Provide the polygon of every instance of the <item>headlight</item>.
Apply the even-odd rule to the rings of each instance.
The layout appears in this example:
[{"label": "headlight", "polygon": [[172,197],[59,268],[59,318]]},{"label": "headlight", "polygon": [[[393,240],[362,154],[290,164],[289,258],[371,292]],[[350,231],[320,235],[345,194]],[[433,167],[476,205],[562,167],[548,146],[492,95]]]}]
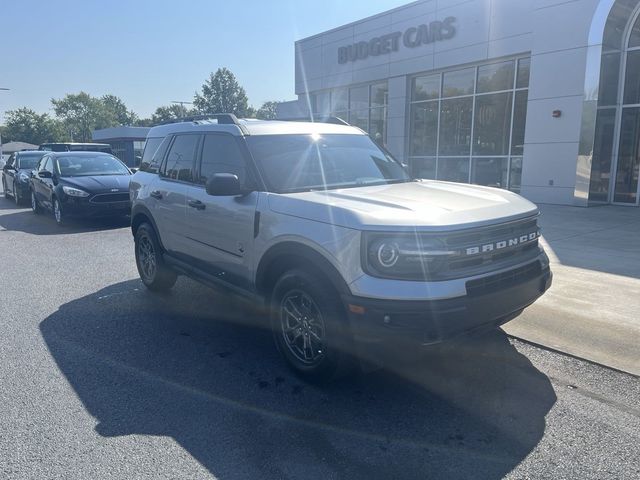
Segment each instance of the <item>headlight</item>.
[{"label": "headlight", "polygon": [[447,250],[445,243],[440,238],[415,233],[401,234],[365,233],[363,237],[363,270],[369,274],[378,277],[411,280],[426,280],[432,277],[440,271],[445,263],[446,258],[458,252]]},{"label": "headlight", "polygon": [[19,179],[19,181],[26,183],[29,179],[29,175],[25,172],[21,172],[18,177]]},{"label": "headlight", "polygon": [[65,194],[66,194],[73,197],[85,197],[89,196],[89,193],[80,189],[75,188],[67,186],[63,186],[62,188]]}]

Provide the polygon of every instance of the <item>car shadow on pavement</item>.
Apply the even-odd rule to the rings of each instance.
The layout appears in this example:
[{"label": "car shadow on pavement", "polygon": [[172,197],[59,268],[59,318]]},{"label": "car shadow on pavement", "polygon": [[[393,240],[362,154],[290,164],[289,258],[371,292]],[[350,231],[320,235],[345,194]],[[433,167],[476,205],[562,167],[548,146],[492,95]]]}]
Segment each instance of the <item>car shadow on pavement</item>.
[{"label": "car shadow on pavement", "polygon": [[435,351],[417,365],[348,378],[323,386],[307,385],[290,372],[279,357],[266,330],[253,326],[264,320],[238,302],[182,277],[168,296],[148,293],[139,281],[125,281],[65,304],[41,323],[41,333],[55,361],[97,424],[94,429],[100,436],[161,435],[172,438],[213,475],[221,479],[262,478],[461,478],[487,479],[502,478],[529,455],[543,437],[546,415],[556,400],[550,381],[516,350],[501,331],[461,342],[448,349]]},{"label": "car shadow on pavement", "polygon": [[57,225],[52,214],[48,212],[44,212],[39,215],[34,215],[29,206],[16,206],[11,199],[0,198],[0,230],[17,231],[35,235],[56,235],[74,233],[79,233],[128,227],[130,224],[130,217],[101,218],[97,219],[76,219],[70,220],[62,226]]}]

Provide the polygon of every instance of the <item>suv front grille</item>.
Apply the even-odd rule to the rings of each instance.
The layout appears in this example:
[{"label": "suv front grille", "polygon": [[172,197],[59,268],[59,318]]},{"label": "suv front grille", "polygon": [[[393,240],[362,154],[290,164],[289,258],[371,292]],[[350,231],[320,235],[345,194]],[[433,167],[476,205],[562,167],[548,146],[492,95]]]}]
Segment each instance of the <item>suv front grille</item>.
[{"label": "suv front grille", "polygon": [[439,273],[440,278],[460,278],[481,273],[489,267],[498,267],[523,262],[537,254],[539,230],[537,224],[537,217],[531,217],[526,219],[474,230],[450,234],[445,241],[447,250],[458,252],[446,258],[445,263]]},{"label": "suv front grille", "polygon": [[476,296],[483,295],[502,290],[509,287],[517,285],[540,275],[541,271],[540,262],[536,261],[521,267],[497,274],[470,281],[466,283],[467,294],[470,296]]},{"label": "suv front grille", "polygon": [[90,202],[95,203],[102,203],[125,202],[129,202],[129,192],[123,193],[116,193],[98,194],[94,196],[90,199]]}]

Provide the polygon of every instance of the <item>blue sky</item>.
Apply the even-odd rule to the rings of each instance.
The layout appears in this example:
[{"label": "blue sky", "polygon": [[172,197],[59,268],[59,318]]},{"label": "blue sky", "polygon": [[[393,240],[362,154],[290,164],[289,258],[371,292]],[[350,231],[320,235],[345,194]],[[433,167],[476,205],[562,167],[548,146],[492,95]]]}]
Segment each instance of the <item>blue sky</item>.
[{"label": "blue sky", "polygon": [[5,0],[0,7],[2,21],[0,87],[11,87],[11,92],[0,92],[0,122],[4,111],[25,106],[42,113],[50,111],[50,99],[83,90],[93,95],[114,94],[121,97],[129,107],[142,116],[148,116],[159,106],[174,100],[191,100],[210,72],[224,66],[232,70],[246,90],[251,104],[258,107],[265,100],[286,100],[294,98],[294,41],[403,4],[409,0],[181,0],[113,0],[101,2],[88,0]]}]

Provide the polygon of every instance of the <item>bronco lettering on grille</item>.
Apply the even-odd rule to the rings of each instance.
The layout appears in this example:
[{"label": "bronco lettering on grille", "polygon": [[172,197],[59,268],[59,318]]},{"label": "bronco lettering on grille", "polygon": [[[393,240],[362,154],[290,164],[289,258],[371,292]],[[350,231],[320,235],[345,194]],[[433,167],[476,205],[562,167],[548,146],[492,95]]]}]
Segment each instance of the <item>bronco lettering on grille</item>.
[{"label": "bronco lettering on grille", "polygon": [[477,246],[469,247],[465,249],[465,255],[476,255],[500,250],[525,244],[536,240],[539,236],[539,232],[534,232],[516,237]]}]

